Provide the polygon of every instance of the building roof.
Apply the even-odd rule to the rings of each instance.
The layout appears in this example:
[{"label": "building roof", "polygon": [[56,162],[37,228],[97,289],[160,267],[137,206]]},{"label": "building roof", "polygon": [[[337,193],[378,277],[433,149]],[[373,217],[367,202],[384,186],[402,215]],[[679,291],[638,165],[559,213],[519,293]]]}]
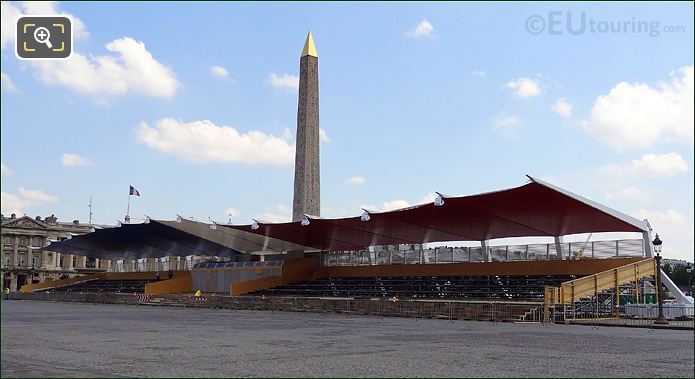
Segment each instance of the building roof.
[{"label": "building roof", "polygon": [[123,224],[119,227],[104,229],[96,229],[91,233],[56,242],[52,242],[43,249],[60,253],[69,253],[103,259],[125,259],[156,258],[170,256],[205,255],[224,257],[237,256],[243,253],[272,250],[279,252],[291,250],[309,251],[313,248],[231,229],[220,228],[213,224],[208,224],[184,219],[179,217],[176,221],[152,220],[139,224]]},{"label": "building roof", "polygon": [[127,259],[154,258],[170,256],[207,255],[225,257],[241,255],[241,252],[230,247],[198,236],[192,233],[180,230],[157,220],[151,220],[147,223],[135,224],[123,224],[119,227],[106,229],[96,229],[91,233],[74,237],[58,242],[52,242],[43,249],[60,253],[68,253],[102,259]]},{"label": "building roof", "polygon": [[21,217],[3,217],[1,225],[3,234],[14,233],[21,233],[25,230],[30,230],[34,231],[43,230],[60,234],[71,233],[81,234],[90,231],[91,227],[89,224],[80,224],[77,220],[70,222],[58,222],[56,216],[50,216],[45,218],[37,217],[33,218],[25,215]]},{"label": "building roof", "polygon": [[474,195],[457,197],[441,195],[433,202],[386,212],[365,211],[362,216],[339,218],[323,218],[306,215],[302,221],[278,223],[257,222],[245,225],[208,224],[180,218],[176,221],[152,220],[143,224],[124,224],[119,228],[97,229],[91,233],[51,244],[46,250],[71,253],[104,259],[132,259],[148,257],[199,255],[228,256],[261,251],[310,251],[357,250],[376,245],[411,244],[453,241],[479,241],[508,237],[559,236],[581,233],[602,232],[643,232],[649,230],[646,223],[568,191],[529,176],[529,182],[519,187]]},{"label": "building roof", "polygon": [[454,197],[439,194],[440,199],[434,202],[386,212],[365,211],[365,216],[329,219],[306,215],[303,221],[280,223],[259,223],[248,225],[225,225],[224,227],[240,230],[325,250],[347,250],[362,249],[374,245],[455,241],[481,241],[498,238],[544,236],[560,236],[579,233],[602,232],[640,232],[647,231],[646,223],[580,196],[529,176],[530,182],[520,187],[468,196]]},{"label": "building roof", "polygon": [[222,224],[209,224],[188,220],[180,217],[175,221],[155,220],[158,222],[179,230],[234,249],[245,253],[249,253],[259,251],[274,251],[279,252],[300,250],[305,251],[312,250],[311,247],[298,244],[273,238],[224,227]]}]

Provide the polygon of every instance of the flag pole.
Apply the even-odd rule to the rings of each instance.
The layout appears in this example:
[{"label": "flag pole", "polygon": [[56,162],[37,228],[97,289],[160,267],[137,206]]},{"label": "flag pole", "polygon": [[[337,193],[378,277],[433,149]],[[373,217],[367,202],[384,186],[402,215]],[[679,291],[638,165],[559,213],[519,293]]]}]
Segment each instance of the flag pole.
[{"label": "flag pole", "polygon": [[125,223],[130,223],[129,209],[130,205],[130,201],[131,197],[130,192],[129,190],[128,202],[127,209],[127,213],[125,219]]}]

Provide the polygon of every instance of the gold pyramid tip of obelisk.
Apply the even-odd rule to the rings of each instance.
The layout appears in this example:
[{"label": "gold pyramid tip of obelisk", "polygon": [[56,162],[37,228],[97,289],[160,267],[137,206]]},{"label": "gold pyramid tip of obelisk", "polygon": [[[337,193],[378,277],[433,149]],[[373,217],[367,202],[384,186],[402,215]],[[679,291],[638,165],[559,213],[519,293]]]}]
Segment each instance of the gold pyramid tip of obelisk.
[{"label": "gold pyramid tip of obelisk", "polygon": [[314,42],[313,37],[311,32],[309,32],[307,36],[301,56],[301,57],[308,56],[318,57],[318,55],[316,47]]}]

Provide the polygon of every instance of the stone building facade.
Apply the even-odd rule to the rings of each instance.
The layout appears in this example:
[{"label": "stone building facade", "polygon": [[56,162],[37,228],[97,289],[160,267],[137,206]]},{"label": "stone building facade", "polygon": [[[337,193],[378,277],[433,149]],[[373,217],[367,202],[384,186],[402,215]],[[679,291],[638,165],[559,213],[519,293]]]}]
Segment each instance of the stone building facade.
[{"label": "stone building facade", "polygon": [[87,224],[82,224],[77,220],[70,222],[59,222],[56,217],[52,215],[43,219],[39,216],[32,218],[27,216],[19,217],[13,214],[9,217],[2,216],[0,235],[2,242],[2,252],[0,260],[3,282],[3,289],[9,287],[11,291],[18,291],[23,284],[37,283],[50,280],[97,272],[102,272],[108,270],[111,262],[68,254],[60,254],[44,249],[49,241],[63,240],[72,236],[88,233],[93,227]]}]

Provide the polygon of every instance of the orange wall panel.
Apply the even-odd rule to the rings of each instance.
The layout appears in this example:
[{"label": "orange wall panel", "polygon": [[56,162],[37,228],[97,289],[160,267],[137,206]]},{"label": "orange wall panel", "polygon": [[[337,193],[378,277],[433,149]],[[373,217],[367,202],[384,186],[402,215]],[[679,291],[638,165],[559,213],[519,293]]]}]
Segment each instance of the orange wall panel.
[{"label": "orange wall panel", "polygon": [[70,285],[74,283],[92,279],[100,279],[104,277],[104,273],[100,273],[96,274],[78,276],[71,278],[61,279],[48,281],[40,283],[31,284],[27,284],[21,287],[20,292],[31,292],[44,289],[48,289],[57,287]]},{"label": "orange wall panel", "polygon": [[190,271],[186,271],[187,275],[180,275],[171,279],[157,281],[146,284],[145,289],[145,294],[163,294],[184,293],[188,293],[192,292],[192,279]]},{"label": "orange wall panel", "polygon": [[279,286],[283,284],[281,276],[267,276],[269,277],[264,277],[241,282],[232,283],[230,286],[230,296],[237,296],[255,291],[269,288]]},{"label": "orange wall panel", "polygon": [[307,280],[313,280],[315,277],[315,273],[319,266],[319,260],[315,258],[296,258],[284,262],[282,266],[282,284],[285,285]]}]

